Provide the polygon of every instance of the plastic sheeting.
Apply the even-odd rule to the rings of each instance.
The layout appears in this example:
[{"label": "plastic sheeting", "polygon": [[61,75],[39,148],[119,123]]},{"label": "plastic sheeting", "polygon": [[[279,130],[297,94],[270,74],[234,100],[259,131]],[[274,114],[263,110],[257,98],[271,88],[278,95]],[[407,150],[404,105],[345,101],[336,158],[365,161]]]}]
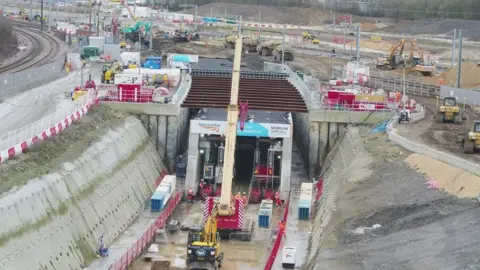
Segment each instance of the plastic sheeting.
[{"label": "plastic sheeting", "polygon": [[390,120],[386,120],[380,123],[375,126],[374,127],[371,131],[370,133],[373,134],[378,133],[382,133],[386,131],[387,125],[389,121]]}]

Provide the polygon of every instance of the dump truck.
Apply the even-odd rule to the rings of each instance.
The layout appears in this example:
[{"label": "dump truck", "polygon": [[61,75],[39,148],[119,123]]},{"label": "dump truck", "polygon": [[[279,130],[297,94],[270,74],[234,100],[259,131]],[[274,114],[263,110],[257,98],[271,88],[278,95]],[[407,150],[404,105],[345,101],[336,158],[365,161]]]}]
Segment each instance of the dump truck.
[{"label": "dump truck", "polygon": [[[293,48],[286,46],[283,54],[284,60],[285,61],[293,61],[294,59],[294,52]],[[282,56],[282,46],[281,44],[276,46],[275,47],[272,53],[273,55],[273,59],[276,60],[280,60],[281,62]]]},{"label": "dump truck", "polygon": [[280,40],[266,40],[257,45],[257,51],[259,55],[266,56],[272,56],[274,51],[275,47],[282,44],[282,41]]},{"label": "dump truck", "polygon": [[[260,40],[256,38],[247,36],[242,38],[243,42],[243,52],[247,51],[248,52],[255,52],[257,51],[257,47],[260,42]],[[235,35],[226,35],[224,39],[224,47],[230,49],[234,49],[235,47],[235,42],[236,40]]]}]

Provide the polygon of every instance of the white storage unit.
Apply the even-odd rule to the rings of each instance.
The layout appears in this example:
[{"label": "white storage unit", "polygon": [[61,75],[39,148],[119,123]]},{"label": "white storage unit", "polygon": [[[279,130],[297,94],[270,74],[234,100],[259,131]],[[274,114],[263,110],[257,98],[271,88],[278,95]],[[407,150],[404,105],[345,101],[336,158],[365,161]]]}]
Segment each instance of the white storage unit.
[{"label": "white storage unit", "polygon": [[294,269],[295,268],[296,260],[296,247],[286,246],[285,246],[282,251],[282,267],[285,268],[290,268]]}]

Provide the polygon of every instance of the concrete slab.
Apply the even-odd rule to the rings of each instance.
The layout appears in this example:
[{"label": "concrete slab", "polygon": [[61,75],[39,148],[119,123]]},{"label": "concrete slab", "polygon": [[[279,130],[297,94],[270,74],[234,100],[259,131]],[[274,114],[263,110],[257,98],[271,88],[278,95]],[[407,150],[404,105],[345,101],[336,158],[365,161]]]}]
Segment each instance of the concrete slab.
[{"label": "concrete slab", "polygon": [[378,123],[385,120],[391,119],[393,112],[359,112],[334,110],[316,109],[311,109],[309,113],[309,122],[322,122],[337,123],[374,124]]},{"label": "concrete slab", "polygon": [[306,182],[310,182],[307,175],[302,161],[301,154],[298,148],[295,146],[292,153],[292,172],[291,179],[292,183],[291,188],[291,197],[290,208],[287,220],[286,229],[286,235],[280,247],[275,261],[271,269],[282,269],[282,251],[284,246],[289,246],[296,247],[296,265],[297,267],[301,265],[308,251],[307,248],[308,239],[310,232],[310,221],[306,220],[298,220],[298,207],[301,183]]}]

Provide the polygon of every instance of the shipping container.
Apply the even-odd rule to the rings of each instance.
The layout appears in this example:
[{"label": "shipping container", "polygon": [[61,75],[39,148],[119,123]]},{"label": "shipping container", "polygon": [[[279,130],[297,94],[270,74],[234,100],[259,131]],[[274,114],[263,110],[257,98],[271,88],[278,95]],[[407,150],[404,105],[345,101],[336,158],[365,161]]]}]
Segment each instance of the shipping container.
[{"label": "shipping container", "polygon": [[164,193],[163,193],[159,191],[155,191],[151,198],[151,212],[159,212],[163,209],[164,201]]},{"label": "shipping container", "polygon": [[270,225],[271,218],[273,211],[273,201],[271,200],[262,200],[259,211],[258,218],[258,226],[264,228],[268,228]]},{"label": "shipping container", "polygon": [[270,219],[271,217],[267,215],[259,215],[258,218],[258,227],[263,228],[268,228],[270,225]]},{"label": "shipping container", "polygon": [[298,209],[298,216],[299,220],[309,220],[310,216],[312,202],[313,194],[313,183],[302,183],[301,188]]}]

